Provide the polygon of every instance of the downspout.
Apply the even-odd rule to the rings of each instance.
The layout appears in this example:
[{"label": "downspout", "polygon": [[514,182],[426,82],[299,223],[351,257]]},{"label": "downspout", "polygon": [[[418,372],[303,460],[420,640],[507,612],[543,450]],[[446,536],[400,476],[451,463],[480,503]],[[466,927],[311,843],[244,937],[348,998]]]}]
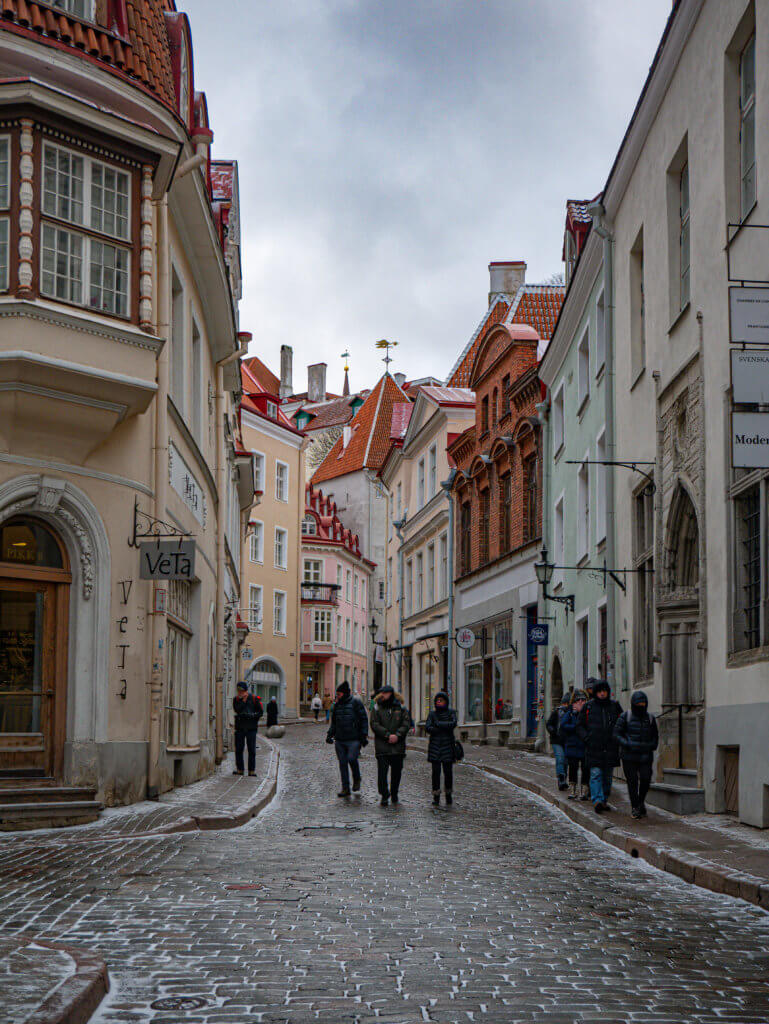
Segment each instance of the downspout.
[{"label": "downspout", "polygon": [[[398,562],[399,572],[399,589],[398,610],[399,624],[398,657],[399,688],[403,688],[403,612],[404,590],[404,571],[403,536],[402,531],[406,522],[405,513],[402,519],[392,522],[399,540]],[[412,695],[409,691],[409,702]]]},{"label": "downspout", "polygon": [[453,584],[454,550],[454,535],[455,515],[452,489],[457,473],[456,467],[452,467],[447,480],[440,483],[447,497],[449,517],[448,524],[447,578],[448,598],[447,658],[447,693],[451,707],[454,676],[454,641],[455,637],[454,624],[454,588]]},{"label": "downspout", "polygon": [[[543,548],[549,538],[550,479],[551,461],[550,453],[551,431],[547,429],[550,404],[550,393],[548,388],[546,398],[535,406],[540,426],[540,438],[544,438],[544,445],[540,441],[542,472],[542,538]],[[550,665],[546,664],[543,668],[543,713],[537,724],[537,733],[535,741],[535,751],[547,751],[547,737],[545,729],[545,723],[551,709],[548,703],[551,688],[547,686],[547,675]],[[537,620],[539,621],[540,598],[538,585]],[[544,615],[547,609],[543,597],[542,610]],[[524,674],[522,669],[520,675],[523,682]],[[526,648],[522,643],[522,647],[525,652]]]},{"label": "downspout", "polygon": [[[154,471],[155,492],[153,512],[155,519],[162,521],[166,515],[168,480],[168,419],[170,318],[170,287],[168,201],[165,195],[155,205],[157,234],[158,271],[156,335],[165,342],[158,356],[157,365],[157,391],[155,401]],[[166,585],[161,581],[151,585],[150,612],[152,621],[151,634],[152,639],[150,684],[150,696],[147,777],[147,799],[157,800],[160,792],[160,754],[162,707],[165,672],[165,647],[167,631],[166,600],[161,599],[158,603],[159,611],[155,611],[154,595],[160,593],[167,595]]]},{"label": "downspout", "polygon": [[226,491],[228,484],[226,477],[227,463],[225,449],[225,434],[223,421],[225,396],[224,387],[224,366],[246,355],[252,335],[244,332],[238,334],[239,348],[216,364],[215,422],[217,426],[216,457],[216,480],[218,496],[217,535],[217,562],[216,641],[215,726],[215,764],[221,764],[224,755],[223,738],[224,695],[223,688],[224,676],[225,620],[225,583]]}]

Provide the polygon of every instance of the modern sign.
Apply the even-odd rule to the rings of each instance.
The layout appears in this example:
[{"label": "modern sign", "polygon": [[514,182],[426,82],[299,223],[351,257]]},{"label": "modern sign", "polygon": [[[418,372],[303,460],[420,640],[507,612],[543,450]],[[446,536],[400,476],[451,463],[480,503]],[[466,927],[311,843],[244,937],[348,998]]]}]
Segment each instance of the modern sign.
[{"label": "modern sign", "polygon": [[158,542],[148,542],[140,544],[140,578],[148,580],[193,580],[195,573],[195,550],[196,546],[194,541],[162,541]]},{"label": "modern sign", "polygon": [[769,349],[731,349],[731,356],[732,399],[735,404],[769,404]]},{"label": "modern sign", "polygon": [[769,344],[769,287],[729,287],[730,305],[730,339],[733,344],[752,343]]},{"label": "modern sign", "polygon": [[476,638],[472,629],[463,626],[462,628],[458,629],[456,635],[456,642],[459,647],[464,650],[469,650],[474,645]]},{"label": "modern sign", "polygon": [[754,412],[748,413],[732,412],[732,468],[769,468],[769,412]]},{"label": "modern sign", "polygon": [[549,624],[536,623],[528,625],[527,633],[527,637],[530,644],[538,646],[547,646],[549,642]]}]

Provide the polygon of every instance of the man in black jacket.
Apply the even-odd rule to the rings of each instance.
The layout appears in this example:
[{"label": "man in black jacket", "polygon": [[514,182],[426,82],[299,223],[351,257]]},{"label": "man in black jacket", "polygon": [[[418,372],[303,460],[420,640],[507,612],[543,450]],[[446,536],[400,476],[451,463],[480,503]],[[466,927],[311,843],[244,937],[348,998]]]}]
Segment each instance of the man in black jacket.
[{"label": "man in black jacket", "polygon": [[[378,772],[378,785],[382,806],[387,806],[389,798],[395,806],[399,803],[399,788],[406,751],[406,738],[411,726],[410,714],[395,694],[394,688],[389,684],[382,687],[374,699],[374,706],[370,715],[370,722],[375,741],[375,750]],[[388,769],[390,774],[390,783],[388,788]]]},{"label": "man in black jacket", "polygon": [[594,697],[583,708],[578,719],[577,734],[585,745],[587,767],[589,772],[590,794],[596,813],[600,813],[610,808],[607,802],[612,788],[613,770],[619,763],[618,744],[614,736],[615,725],[623,711],[619,703],[611,698],[608,681],[601,679],[591,679],[587,682],[593,686]]},{"label": "man in black jacket", "polygon": [[257,696],[248,692],[248,688],[246,682],[237,682],[237,694],[233,699],[233,709],[235,713],[235,745],[236,767],[232,774],[244,775],[244,745],[248,750],[248,776],[255,776],[255,762],[256,740],[259,719],[263,712],[261,702]]},{"label": "man in black jacket", "polygon": [[633,818],[645,817],[647,813],[644,801],[651,781],[654,751],[657,749],[659,741],[658,729],[655,717],[648,712],[648,700],[644,691],[635,691],[631,698],[631,709],[620,716],[615,726],[614,735],[619,744],[623,769],[627,783]]},{"label": "man in black jacket", "polygon": [[358,698],[351,695],[349,684],[345,679],[336,690],[336,701],[332,709],[330,725],[326,739],[327,744],[334,743],[337,757],[339,761],[342,788],[337,796],[344,797],[350,796],[350,768],[352,771],[352,791],[359,792],[361,785],[361,776],[358,760],[361,747],[367,745],[368,721],[364,705]]}]

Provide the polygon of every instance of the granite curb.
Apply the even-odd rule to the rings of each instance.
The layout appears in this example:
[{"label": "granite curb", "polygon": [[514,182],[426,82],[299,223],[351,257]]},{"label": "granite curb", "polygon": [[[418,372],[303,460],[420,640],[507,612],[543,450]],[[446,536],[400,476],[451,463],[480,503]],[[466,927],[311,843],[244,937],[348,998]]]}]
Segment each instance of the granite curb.
[{"label": "granite curb", "polygon": [[50,943],[34,939],[35,945],[66,953],[75,963],[75,972],[49,994],[33,1013],[25,1018],[23,1024],[86,1024],[110,988],[106,964],[98,954],[62,945]]}]

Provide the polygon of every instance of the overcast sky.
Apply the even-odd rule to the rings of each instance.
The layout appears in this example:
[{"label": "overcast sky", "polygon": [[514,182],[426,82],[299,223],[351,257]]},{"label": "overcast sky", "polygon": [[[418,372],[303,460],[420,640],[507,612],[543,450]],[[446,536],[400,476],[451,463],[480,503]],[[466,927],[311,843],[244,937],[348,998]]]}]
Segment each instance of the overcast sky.
[{"label": "overcast sky", "polygon": [[372,386],[384,368],[372,344],[382,336],[399,342],[393,371],[444,378],[486,309],[489,261],[523,258],[528,264],[527,281],[540,282],[559,270],[566,199],[593,197],[603,186],[671,8],[671,0],[220,0],[185,0],[193,35],[196,87],[207,93],[216,156],[238,159],[242,213],[244,294],[240,325],[254,334],[252,350],[278,372],[280,344],[294,346],[294,390],[305,390],[307,362],[327,361],[329,391],[342,388],[341,353],[350,348],[352,389]]}]

